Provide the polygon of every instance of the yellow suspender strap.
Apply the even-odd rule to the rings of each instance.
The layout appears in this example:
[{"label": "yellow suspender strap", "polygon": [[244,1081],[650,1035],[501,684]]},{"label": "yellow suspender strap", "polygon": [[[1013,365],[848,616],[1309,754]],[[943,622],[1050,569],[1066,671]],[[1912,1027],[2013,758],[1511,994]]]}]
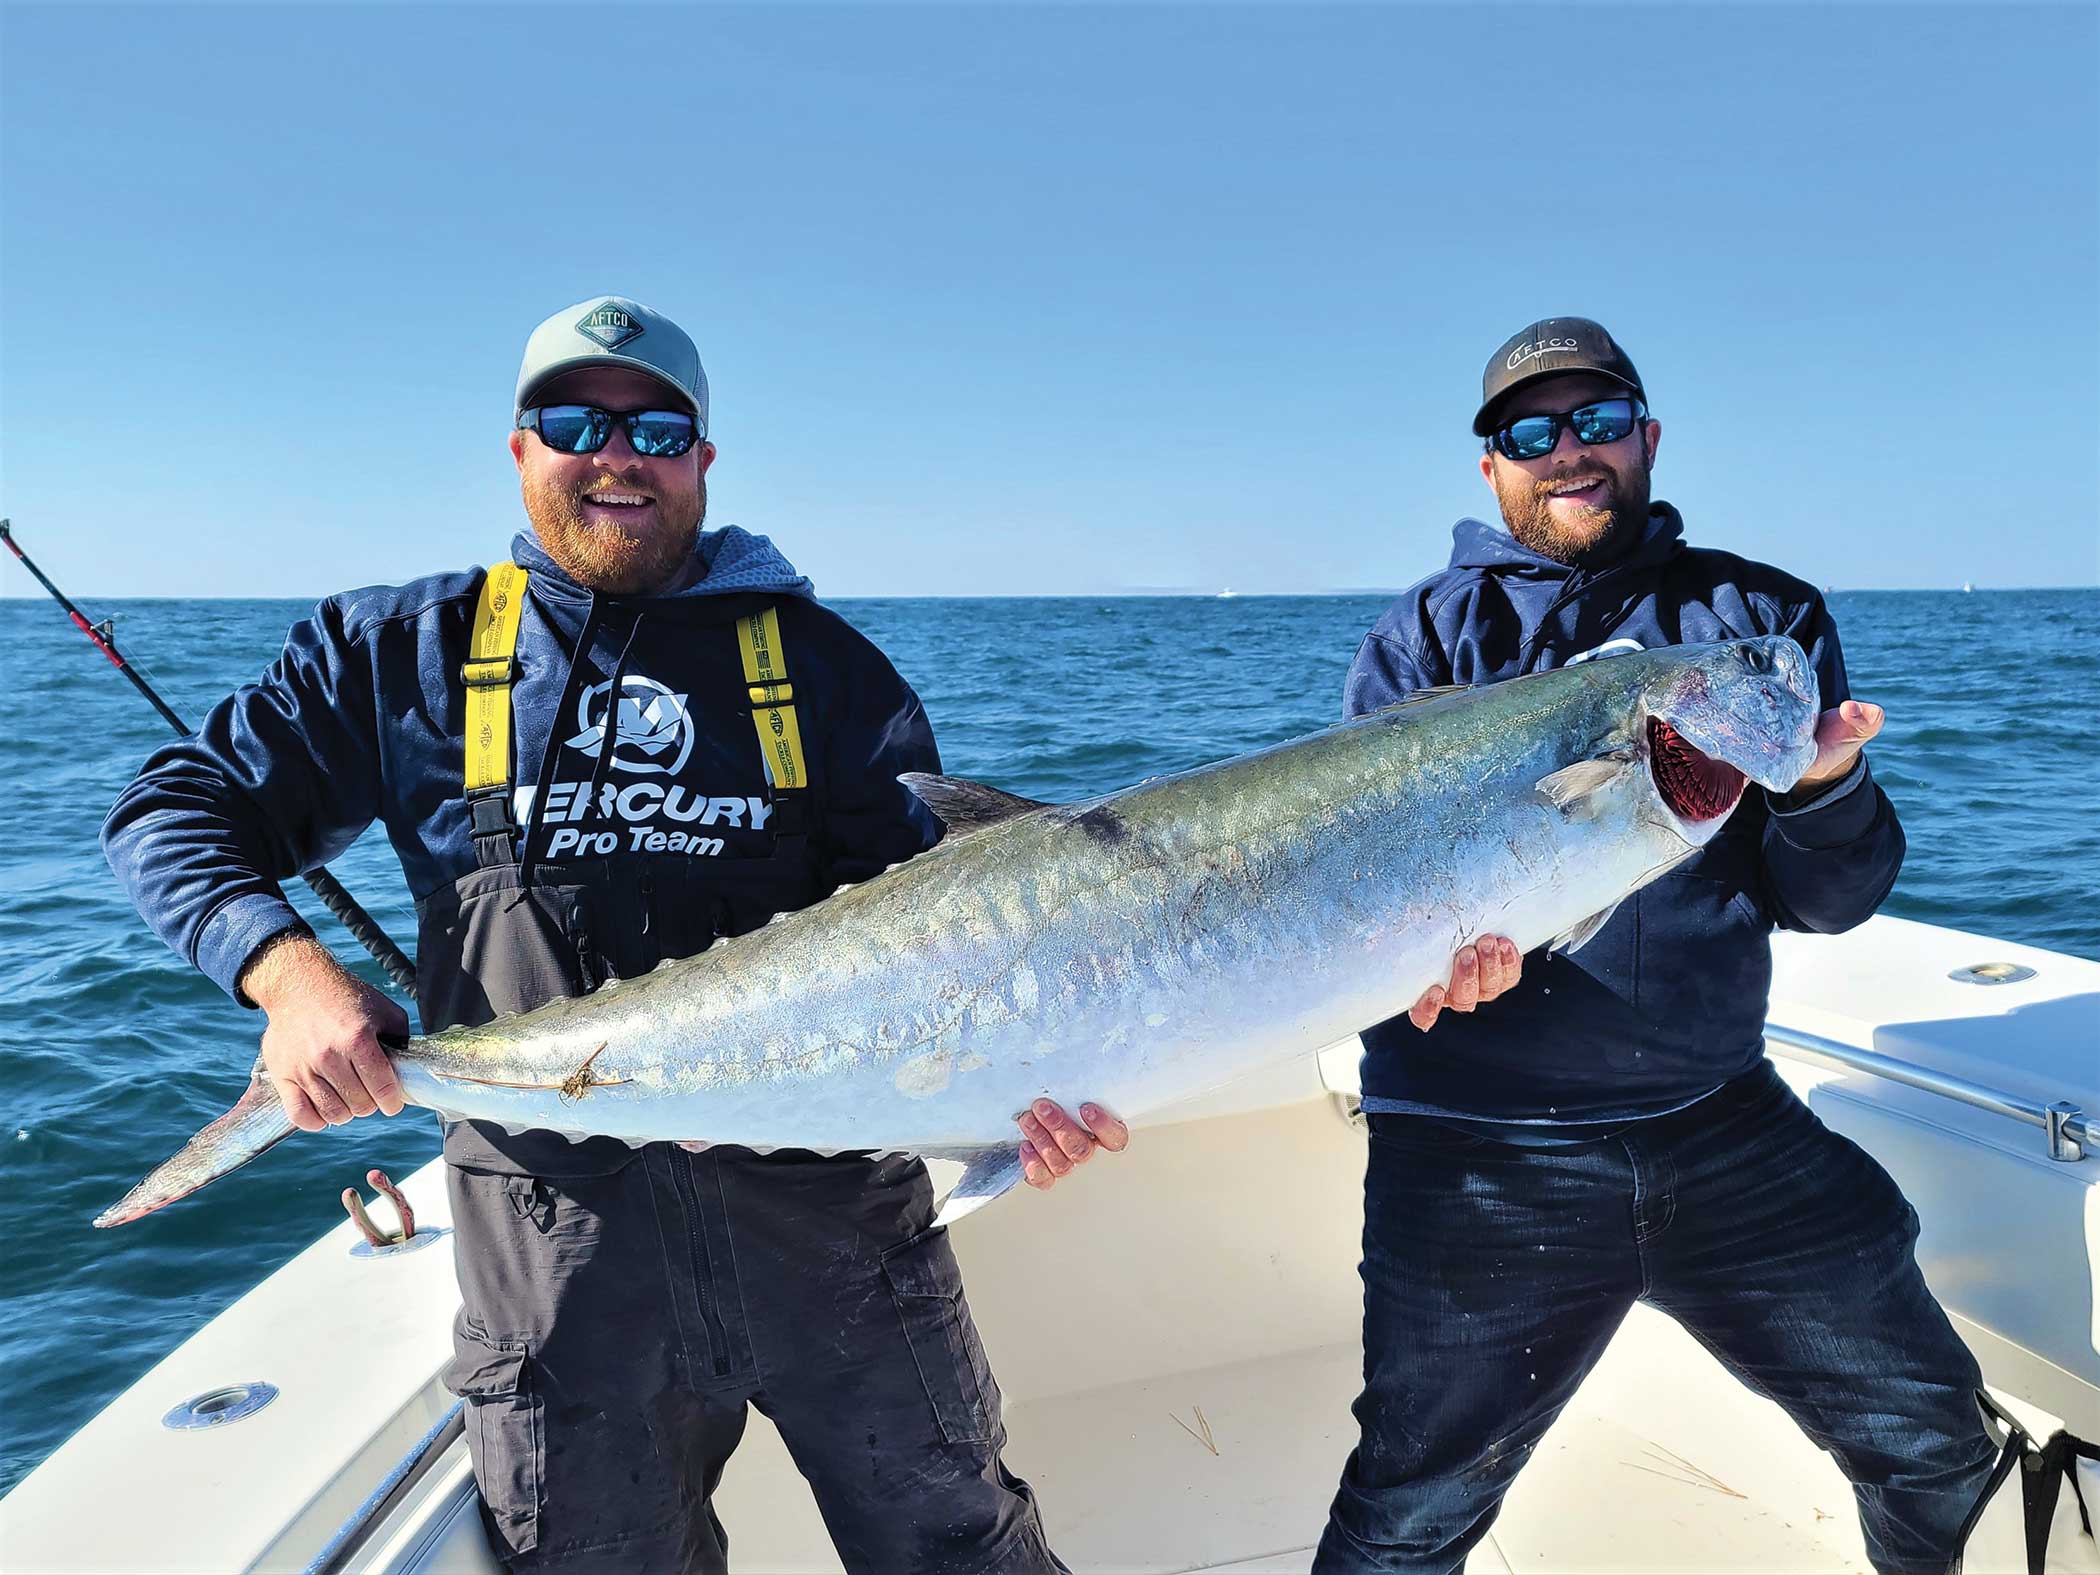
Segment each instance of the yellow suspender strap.
[{"label": "yellow suspender strap", "polygon": [[806,789],[808,781],[798,722],[780,639],[777,609],[771,607],[736,620],[753,719],[763,759],[775,790]]},{"label": "yellow suspender strap", "polygon": [[511,687],[515,672],[514,658],[528,572],[506,561],[490,568],[480,593],[471,632],[468,658],[461,669],[466,689],[465,732],[465,789],[469,794],[510,784]]}]

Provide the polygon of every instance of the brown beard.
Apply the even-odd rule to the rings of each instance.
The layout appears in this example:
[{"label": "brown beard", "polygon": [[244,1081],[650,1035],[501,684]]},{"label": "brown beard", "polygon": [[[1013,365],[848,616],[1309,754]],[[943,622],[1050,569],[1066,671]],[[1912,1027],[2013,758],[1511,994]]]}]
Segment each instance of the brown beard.
[{"label": "brown beard", "polygon": [[689,495],[647,488],[655,497],[659,522],[636,536],[613,525],[593,526],[581,514],[584,489],[566,488],[528,478],[522,486],[525,508],[541,547],[572,580],[589,589],[614,595],[635,595],[659,589],[677,577],[690,559],[706,512],[706,488],[703,476]]},{"label": "brown beard", "polygon": [[[1496,470],[1495,488],[1505,523],[1514,539],[1534,553],[1571,566],[1591,565],[1615,558],[1639,541],[1646,529],[1650,504],[1649,470],[1643,463],[1620,471],[1584,462],[1541,483],[1513,467]],[[1605,504],[1584,509],[1576,521],[1564,523],[1553,515],[1547,504],[1551,489],[1567,481],[1596,476],[1607,484]]]}]

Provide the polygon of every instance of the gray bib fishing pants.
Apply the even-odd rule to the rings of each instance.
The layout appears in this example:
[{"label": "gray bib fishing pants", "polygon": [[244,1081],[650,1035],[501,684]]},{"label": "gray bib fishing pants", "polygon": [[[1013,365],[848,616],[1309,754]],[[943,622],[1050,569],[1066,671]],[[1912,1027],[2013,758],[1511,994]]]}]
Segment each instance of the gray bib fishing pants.
[{"label": "gray bib fishing pants", "polygon": [[[514,1572],[713,1572],[727,1570],[729,1536],[710,1501],[753,1405],[773,1421],[810,1488],[846,1570],[871,1574],[1062,1571],[1045,1543],[1031,1490],[1001,1465],[1000,1402],[944,1231],[932,1230],[933,1200],[923,1164],[908,1158],[628,1145],[457,1123],[445,1135],[463,1304],[446,1384],[467,1402],[467,1434],[492,1543]],[[477,1021],[594,987],[607,956],[629,975],[708,940],[675,932],[679,917],[711,911],[699,892],[678,890],[681,865],[654,878],[656,901],[618,894],[589,866],[547,866],[521,891],[515,865],[479,869],[423,905],[419,964],[426,1024]],[[738,919],[714,897],[717,921]]]}]

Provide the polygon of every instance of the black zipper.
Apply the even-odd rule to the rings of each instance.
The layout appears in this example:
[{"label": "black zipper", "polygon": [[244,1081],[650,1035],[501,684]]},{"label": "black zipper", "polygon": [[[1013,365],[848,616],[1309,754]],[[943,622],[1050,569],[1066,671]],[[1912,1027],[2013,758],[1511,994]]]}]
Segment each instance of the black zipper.
[{"label": "black zipper", "polygon": [[694,1157],[682,1149],[673,1156],[674,1181],[685,1209],[690,1261],[694,1277],[696,1294],[711,1355],[713,1372],[716,1377],[727,1377],[730,1371],[726,1328],[717,1315],[709,1295],[711,1269],[704,1241],[699,1230],[697,1189],[692,1178]]}]

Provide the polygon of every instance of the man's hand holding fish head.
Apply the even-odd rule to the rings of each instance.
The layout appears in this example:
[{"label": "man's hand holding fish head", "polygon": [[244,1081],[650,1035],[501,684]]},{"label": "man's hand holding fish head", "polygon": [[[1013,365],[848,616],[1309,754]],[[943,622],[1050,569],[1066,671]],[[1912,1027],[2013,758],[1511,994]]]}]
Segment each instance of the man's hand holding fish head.
[{"label": "man's hand holding fish head", "polygon": [[1815,728],[1816,758],[1791,791],[1790,800],[1805,802],[1852,773],[1864,746],[1880,732],[1885,719],[1885,710],[1877,704],[1848,700],[1820,714]]}]

